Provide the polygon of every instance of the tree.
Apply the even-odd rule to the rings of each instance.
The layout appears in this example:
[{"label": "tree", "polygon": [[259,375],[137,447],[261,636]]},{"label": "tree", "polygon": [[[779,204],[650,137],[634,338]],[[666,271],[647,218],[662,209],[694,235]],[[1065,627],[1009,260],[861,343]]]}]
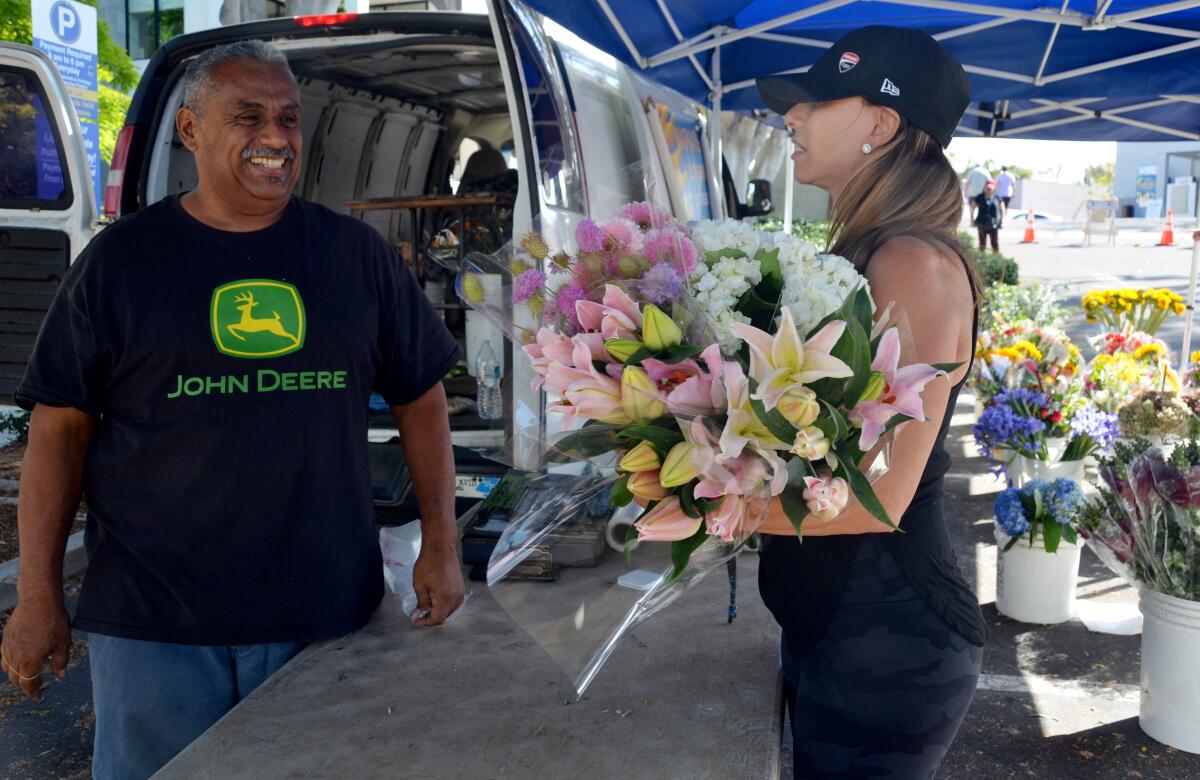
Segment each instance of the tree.
[{"label": "tree", "polygon": [[[999,174],[1001,170],[1001,165],[992,159],[990,159],[980,162],[969,160],[959,171],[959,177],[964,178],[969,171],[980,165],[994,176]],[[1018,179],[1031,179],[1034,175],[1033,171],[1027,168],[1016,165],[1008,164],[1007,167],[1009,172]]]},{"label": "tree", "polygon": [[[98,102],[101,155],[106,162],[111,161],[117,136],[123,124],[130,101],[129,93],[136,86],[140,76],[127,51],[113,39],[107,24],[103,19],[98,19]],[[29,0],[0,0],[0,39],[32,45],[32,20]],[[97,0],[78,0],[93,7],[97,7]]]},{"label": "tree", "polygon": [[1104,196],[1111,195],[1115,172],[1115,162],[1089,165],[1085,168],[1084,175],[1085,184],[1091,188],[1095,194]]}]

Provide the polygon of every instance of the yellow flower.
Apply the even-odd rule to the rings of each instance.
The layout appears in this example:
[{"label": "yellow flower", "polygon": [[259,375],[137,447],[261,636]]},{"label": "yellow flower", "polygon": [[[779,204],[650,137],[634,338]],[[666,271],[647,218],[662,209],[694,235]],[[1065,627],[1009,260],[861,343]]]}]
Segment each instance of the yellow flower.
[{"label": "yellow flower", "polygon": [[635,472],[658,470],[661,465],[660,459],[653,446],[643,440],[636,446],[624,454],[620,460],[618,466],[622,471]]},{"label": "yellow flower", "polygon": [[681,486],[696,478],[698,473],[692,458],[693,445],[686,442],[678,443],[668,452],[659,475],[659,481],[664,488],[671,488]]},{"label": "yellow flower", "polygon": [[678,345],[682,339],[682,334],[679,328],[673,321],[655,305],[650,304],[643,307],[643,323],[642,334],[644,345],[654,353]]},{"label": "yellow flower", "polygon": [[1149,355],[1153,359],[1157,359],[1163,356],[1166,351],[1163,345],[1155,343],[1148,343],[1136,349],[1133,354],[1134,359],[1140,360]]},{"label": "yellow flower", "polygon": [[1022,340],[1013,345],[1013,349],[1018,352],[1022,353],[1036,361],[1041,361],[1043,356],[1038,347],[1028,340]]}]

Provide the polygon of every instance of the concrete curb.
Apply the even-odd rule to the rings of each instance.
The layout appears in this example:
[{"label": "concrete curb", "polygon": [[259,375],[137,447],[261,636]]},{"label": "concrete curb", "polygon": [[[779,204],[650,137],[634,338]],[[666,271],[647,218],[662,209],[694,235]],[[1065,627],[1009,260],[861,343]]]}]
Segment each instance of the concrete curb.
[{"label": "concrete curb", "polygon": [[[7,611],[15,607],[17,600],[17,580],[20,558],[18,557],[0,565],[0,612]],[[81,531],[71,535],[68,539],[63,564],[63,570],[64,578],[74,577],[83,572],[87,566],[87,557],[84,545],[84,532]]]}]

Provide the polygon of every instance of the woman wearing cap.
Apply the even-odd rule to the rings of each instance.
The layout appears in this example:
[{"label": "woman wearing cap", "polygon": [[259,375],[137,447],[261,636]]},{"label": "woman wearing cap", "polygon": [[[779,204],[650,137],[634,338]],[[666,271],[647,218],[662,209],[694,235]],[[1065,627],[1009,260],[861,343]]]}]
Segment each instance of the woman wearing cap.
[{"label": "woman wearing cap", "polygon": [[943,153],[969,101],[969,84],[960,64],[929,36],[919,31],[877,26],[854,31],[833,45],[806,73],[760,79],[757,85],[768,106],[783,115],[795,146],[795,180],[825,189],[832,197],[830,251],[850,259],[867,276],[878,310],[894,303],[893,316],[908,322],[913,346],[905,362],[960,363],[950,376],[930,383],[923,393],[927,421],[904,425],[894,438],[889,471],[874,485],[881,500],[903,532],[893,532],[855,505],[828,522],[805,521],[802,545],[778,504],[763,528],[759,591],[783,630],[781,659],[792,719],[796,777],[847,778],[925,778],[937,770],[968,708],[979,672],[986,628],[974,593],[960,575],[943,518],[943,479],[951,463],[943,441],[974,350],[979,277],[955,236],[963,210],[958,178]]}]

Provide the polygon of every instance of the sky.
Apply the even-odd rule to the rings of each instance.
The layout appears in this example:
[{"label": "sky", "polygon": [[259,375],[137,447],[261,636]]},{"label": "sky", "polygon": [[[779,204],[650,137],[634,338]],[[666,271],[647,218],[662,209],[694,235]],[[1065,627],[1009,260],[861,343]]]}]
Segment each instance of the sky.
[{"label": "sky", "polygon": [[990,159],[997,165],[1016,165],[1032,170],[1037,180],[1069,184],[1083,183],[1083,172],[1088,165],[1116,162],[1116,142],[1085,142],[955,137],[948,148],[948,154],[957,169],[961,169],[969,162],[985,162]]}]

